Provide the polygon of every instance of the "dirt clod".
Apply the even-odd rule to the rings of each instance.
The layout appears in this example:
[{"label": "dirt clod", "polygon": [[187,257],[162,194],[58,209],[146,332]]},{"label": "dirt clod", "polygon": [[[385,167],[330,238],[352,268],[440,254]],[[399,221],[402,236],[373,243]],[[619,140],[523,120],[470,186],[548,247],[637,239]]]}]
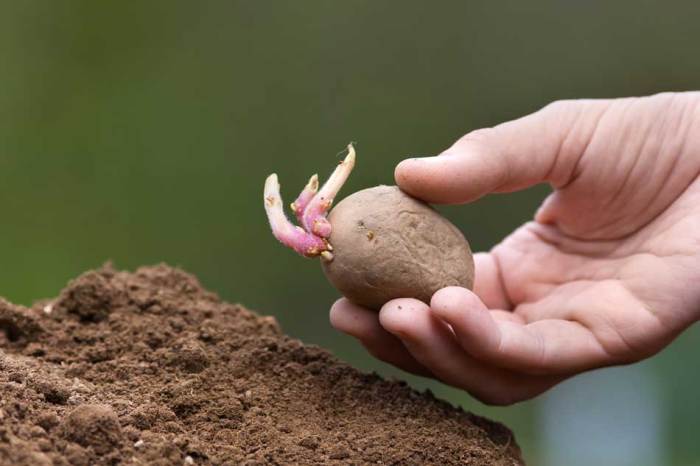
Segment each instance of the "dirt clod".
[{"label": "dirt clod", "polygon": [[163,265],[141,269],[134,273],[119,272],[110,267],[88,273],[70,283],[57,299],[28,308],[0,302],[0,465],[111,465],[128,464],[169,465],[360,464],[521,465],[520,453],[509,429],[451,406],[426,393],[419,393],[400,382],[383,380],[378,375],[361,373],[319,348],[305,345],[283,334],[274,318],[259,316],[243,307],[222,302],[186,273]]},{"label": "dirt clod", "polygon": [[7,346],[11,344],[14,346],[22,346],[32,340],[42,330],[36,317],[23,307],[14,305],[1,298],[0,299],[0,345]]},{"label": "dirt clod", "polygon": [[70,411],[65,417],[61,426],[63,436],[85,447],[92,447],[97,454],[104,454],[118,447],[122,440],[122,433],[118,418],[113,409],[107,405],[101,405],[83,404]]}]

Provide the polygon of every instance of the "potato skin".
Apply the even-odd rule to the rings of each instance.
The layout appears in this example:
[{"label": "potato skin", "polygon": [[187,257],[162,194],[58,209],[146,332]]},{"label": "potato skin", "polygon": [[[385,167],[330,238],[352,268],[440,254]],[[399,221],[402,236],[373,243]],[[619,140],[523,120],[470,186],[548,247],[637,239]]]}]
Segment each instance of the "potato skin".
[{"label": "potato skin", "polygon": [[437,290],[447,286],[459,286],[472,289],[474,277],[474,262],[468,242],[456,227],[427,204],[408,195],[395,186],[378,186],[357,192],[342,200],[330,213],[328,218],[333,227],[330,242],[333,247],[334,259],[330,262],[322,262],[322,267],[327,278],[342,294],[356,304],[376,310],[392,298],[410,297],[429,303],[432,296]]}]

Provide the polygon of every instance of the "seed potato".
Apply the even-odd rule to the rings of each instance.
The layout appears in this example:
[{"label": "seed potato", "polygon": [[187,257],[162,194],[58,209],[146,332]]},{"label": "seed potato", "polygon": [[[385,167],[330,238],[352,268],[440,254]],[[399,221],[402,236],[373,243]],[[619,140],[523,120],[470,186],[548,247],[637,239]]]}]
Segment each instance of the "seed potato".
[{"label": "seed potato", "polygon": [[323,270],[330,282],[345,296],[356,304],[377,310],[389,300],[401,297],[412,297],[428,303],[436,291],[447,286],[459,286],[472,289],[474,278],[474,263],[469,244],[460,231],[448,220],[427,204],[408,195],[395,186],[378,186],[357,192],[347,197],[335,206],[328,217],[332,227],[330,242],[333,247],[333,260],[329,262],[322,261]]}]

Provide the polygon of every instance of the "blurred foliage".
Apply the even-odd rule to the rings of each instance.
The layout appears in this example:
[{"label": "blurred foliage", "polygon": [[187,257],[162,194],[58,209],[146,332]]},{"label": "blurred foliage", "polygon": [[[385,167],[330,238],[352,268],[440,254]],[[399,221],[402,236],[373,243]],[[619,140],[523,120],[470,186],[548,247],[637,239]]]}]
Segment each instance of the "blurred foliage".
[{"label": "blurred foliage", "polygon": [[[327,310],[337,294],[325,281],[316,262],[299,258],[273,241],[262,213],[262,183],[267,173],[278,172],[286,199],[291,201],[311,173],[328,174],[347,141],[358,141],[359,164],[344,193],[381,183],[391,183],[394,164],[406,156],[436,154],[465,132],[524,115],[556,99],[640,95],[661,91],[700,88],[698,2],[606,1],[359,1],[120,1],[0,0],[0,200],[3,212],[0,293],[20,303],[56,294],[68,279],[111,258],[122,269],[163,261],[186,268],[225,298],[276,316],[290,334],[324,346],[363,369],[405,376],[369,358],[355,342],[334,332],[327,323]],[[695,328],[653,362],[668,387],[670,462],[687,465],[700,458],[696,432],[700,407],[696,401],[700,336]],[[548,189],[541,187],[522,193],[488,198],[466,207],[445,209],[478,250],[489,248],[530,216]],[[462,392],[412,377],[411,381],[467,408],[503,420],[513,426],[528,458],[536,463],[538,447],[534,402],[498,409],[483,407]]]}]

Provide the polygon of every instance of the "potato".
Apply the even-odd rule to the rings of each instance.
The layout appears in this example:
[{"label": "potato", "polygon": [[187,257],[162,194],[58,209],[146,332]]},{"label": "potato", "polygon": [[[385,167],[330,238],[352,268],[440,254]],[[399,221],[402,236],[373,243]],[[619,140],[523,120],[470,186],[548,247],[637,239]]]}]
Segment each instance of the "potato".
[{"label": "potato", "polygon": [[459,286],[472,289],[474,277],[474,262],[468,242],[456,227],[427,204],[408,195],[395,186],[378,186],[357,192],[344,199],[333,208],[328,218],[332,226],[332,232],[329,240],[333,247],[333,261],[321,261],[324,272],[331,283],[345,296],[356,304],[377,310],[389,300],[401,297],[412,297],[429,304],[432,295],[438,290],[447,286]]}]

